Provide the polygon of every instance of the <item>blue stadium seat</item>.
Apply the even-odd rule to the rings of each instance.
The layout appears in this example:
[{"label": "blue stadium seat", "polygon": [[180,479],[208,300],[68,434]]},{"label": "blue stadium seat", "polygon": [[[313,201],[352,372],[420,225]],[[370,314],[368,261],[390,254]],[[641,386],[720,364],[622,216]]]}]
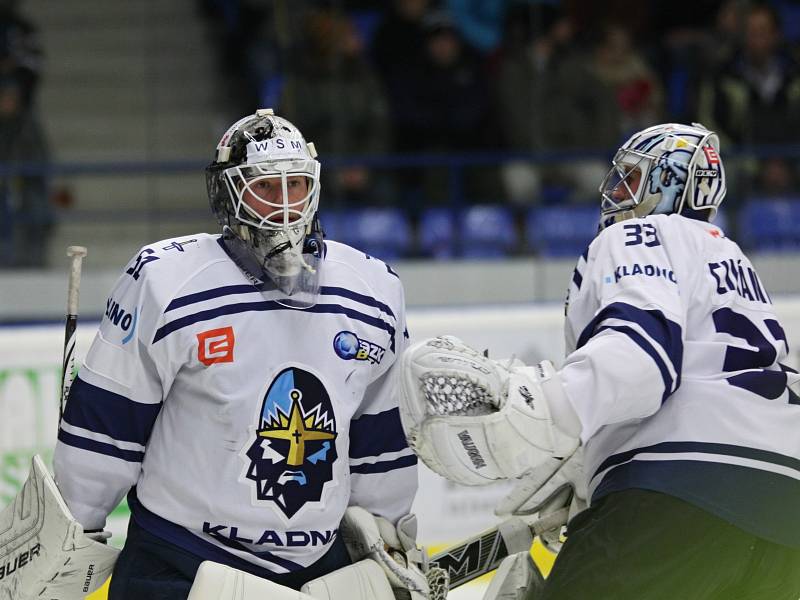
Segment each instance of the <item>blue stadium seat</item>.
[{"label": "blue stadium seat", "polygon": [[377,208],[349,209],[338,213],[338,238],[331,237],[348,244],[370,255],[383,260],[393,260],[409,255],[412,249],[412,240],[411,229],[407,215],[399,209],[395,208]]},{"label": "blue stadium seat", "polygon": [[449,259],[455,255],[455,219],[452,211],[447,208],[434,207],[426,209],[421,213],[418,230],[419,250],[426,256],[438,259]]},{"label": "blue stadium seat", "polygon": [[460,232],[461,256],[468,258],[479,258],[486,259],[506,257],[512,253],[518,244],[516,227],[512,212],[508,207],[493,205],[474,205],[467,208],[462,212],[460,220]]},{"label": "blue stadium seat", "polygon": [[800,198],[754,198],[745,203],[739,212],[738,225],[739,239],[745,247],[751,249],[769,251],[797,251],[800,247]]},{"label": "blue stadium seat", "polygon": [[586,248],[596,234],[599,221],[599,209],[596,205],[588,206],[548,206],[531,208],[526,216],[525,235],[527,245],[540,255],[551,257],[572,257],[577,258]]}]

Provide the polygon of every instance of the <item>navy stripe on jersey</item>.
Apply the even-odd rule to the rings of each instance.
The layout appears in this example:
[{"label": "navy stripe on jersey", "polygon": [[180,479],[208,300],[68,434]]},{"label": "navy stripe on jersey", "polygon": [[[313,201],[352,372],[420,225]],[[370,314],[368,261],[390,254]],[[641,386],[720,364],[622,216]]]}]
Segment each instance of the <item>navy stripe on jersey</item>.
[{"label": "navy stripe on jersey", "polygon": [[111,444],[75,435],[59,429],[58,434],[58,440],[69,446],[80,449],[124,460],[128,462],[141,463],[144,458],[144,452],[140,451],[128,450],[119,448]]},{"label": "navy stripe on jersey", "polygon": [[583,330],[577,342],[577,348],[582,348],[602,327],[604,320],[613,319],[631,322],[640,326],[644,332],[661,347],[670,361],[677,376],[669,393],[680,387],[683,352],[682,332],[680,325],[669,319],[660,311],[655,309],[645,310],[626,303],[617,302],[610,304],[602,309]]},{"label": "navy stripe on jersey", "polygon": [[88,383],[78,376],[72,384],[63,420],[73,426],[106,435],[116,440],[145,445],[149,439],[152,428],[161,408],[161,404],[148,404],[135,402],[123,396]]},{"label": "navy stripe on jersey", "polygon": [[583,278],[581,274],[578,270],[577,265],[574,270],[572,280],[575,285],[576,285],[577,289],[580,289],[582,284]]},{"label": "navy stripe on jersey", "polygon": [[231,295],[250,293],[259,291],[256,286],[249,284],[224,286],[190,294],[172,300],[165,310],[167,312],[195,303],[197,303],[224,296]]},{"label": "navy stripe on jersey", "polygon": [[181,317],[164,325],[156,331],[153,341],[155,343],[172,333],[182,328],[196,323],[213,319],[221,316],[254,311],[265,311],[280,310],[291,311],[300,310],[305,313],[332,314],[343,314],[351,318],[388,332],[390,336],[390,349],[395,352],[395,330],[393,326],[380,319],[340,305],[332,304],[318,304],[305,309],[296,309],[285,306],[275,301],[258,301],[242,303],[231,304],[195,313]]},{"label": "navy stripe on jersey", "polygon": [[[167,312],[189,305],[202,302],[216,298],[227,296],[259,292],[259,288],[250,284],[241,284],[220,287],[206,290],[179,297],[171,301],[165,310]],[[342,287],[322,286],[319,291],[320,295],[335,296],[349,299],[354,301],[380,310],[395,319],[394,313],[388,305],[374,298]]]},{"label": "navy stripe on jersey", "polygon": [[385,473],[391,471],[417,465],[418,461],[416,455],[411,454],[389,461],[381,461],[373,463],[364,463],[350,466],[350,473],[366,474]]},{"label": "navy stripe on jersey", "polygon": [[376,456],[389,452],[397,452],[409,448],[403,431],[398,408],[393,409],[376,414],[365,414],[351,421],[350,430],[350,440],[349,457],[355,459]]},{"label": "navy stripe on jersey", "polygon": [[[155,514],[143,506],[136,495],[135,487],[128,493],[128,503],[133,517],[138,525],[150,533],[171,543],[187,550],[203,559],[210,560],[231,566],[240,570],[269,579],[273,578],[275,573],[248,562],[204,540],[182,527]],[[214,539],[228,546],[248,553],[258,558],[275,564],[289,571],[303,570],[304,566],[277,556],[269,551],[253,552],[231,540],[214,537]]]},{"label": "navy stripe on jersey", "polygon": [[320,295],[328,295],[344,297],[369,306],[377,308],[386,314],[394,318],[395,316],[390,307],[374,298],[345,288],[332,286],[321,286],[320,291]]},{"label": "navy stripe on jersey", "polygon": [[754,535],[788,547],[800,548],[800,511],[795,507],[800,506],[800,481],[787,476],[746,466],[715,462],[687,460],[673,460],[653,461],[631,461],[610,471],[593,493],[592,504],[611,493],[636,488],[664,493],[688,502]]},{"label": "navy stripe on jersey", "polygon": [[583,279],[582,273],[578,270],[581,264],[581,261],[586,262],[588,258],[589,246],[588,246],[581,255],[578,260],[575,267],[572,280],[575,284],[578,289],[581,287]]},{"label": "navy stripe on jersey", "polygon": [[646,453],[662,453],[667,454],[690,453],[698,453],[729,456],[742,458],[769,463],[797,471],[798,479],[800,479],[800,460],[790,456],[764,450],[728,444],[701,442],[664,442],[650,446],[631,450],[608,457],[598,468],[592,476],[592,479],[602,472],[609,468],[632,460],[637,454]]},{"label": "navy stripe on jersey", "polygon": [[664,392],[662,395],[662,404],[666,399],[674,390],[673,386],[674,381],[669,369],[660,355],[650,342],[635,330],[627,326],[615,326],[607,325],[599,328],[597,332],[609,329],[617,331],[626,335],[644,351],[656,364],[661,374],[664,385]]}]

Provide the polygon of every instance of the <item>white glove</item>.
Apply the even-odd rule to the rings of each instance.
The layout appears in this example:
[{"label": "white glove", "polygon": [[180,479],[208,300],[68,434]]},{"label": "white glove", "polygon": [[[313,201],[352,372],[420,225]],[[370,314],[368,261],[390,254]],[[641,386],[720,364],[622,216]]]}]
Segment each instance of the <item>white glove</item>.
[{"label": "white glove", "polygon": [[[480,485],[500,479],[516,478],[553,456],[569,456],[577,446],[580,423],[567,399],[557,372],[548,360],[528,368],[518,361],[501,362],[485,357],[456,338],[447,336],[429,339],[412,345],[402,356],[400,373],[401,383],[400,414],[409,444],[427,466],[444,477],[461,484]],[[560,418],[554,424],[554,414]]]},{"label": "white glove", "polygon": [[568,515],[563,524],[539,535],[541,541],[551,552],[558,552],[562,546],[561,535],[563,525],[588,507],[587,478],[583,469],[582,448],[578,447],[574,453],[565,459],[552,458],[523,475],[519,484],[507,497],[499,502],[494,512],[501,517],[529,515],[538,513],[539,517],[543,518],[563,508],[569,508]]}]

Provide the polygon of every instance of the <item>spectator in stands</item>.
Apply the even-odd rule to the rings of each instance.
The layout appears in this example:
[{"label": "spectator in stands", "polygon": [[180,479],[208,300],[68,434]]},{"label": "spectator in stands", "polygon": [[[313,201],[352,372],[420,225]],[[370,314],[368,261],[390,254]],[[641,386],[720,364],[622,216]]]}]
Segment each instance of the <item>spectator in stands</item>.
[{"label": "spectator in stands", "polygon": [[[557,7],[542,4],[535,7],[523,5],[510,10],[507,16],[503,48],[498,59],[497,76],[493,89],[496,112],[505,150],[519,152],[543,152],[558,146],[558,124],[554,117],[554,99],[553,79],[564,58],[568,53],[574,30],[571,19]],[[543,170],[527,161],[513,161],[502,166],[502,178],[506,191],[511,201],[519,204],[532,203],[538,198]]]},{"label": "spectator in stands", "polygon": [[[383,89],[372,66],[366,57],[363,43],[352,21],[344,14],[333,10],[319,9],[309,12],[305,24],[305,42],[297,55],[297,61],[286,76],[281,98],[282,113],[290,120],[304,122],[307,135],[315,140],[320,150],[327,154],[340,157],[381,155],[389,151],[389,112]],[[368,168],[361,164],[352,164],[336,169],[323,183],[328,197],[333,203],[362,205],[370,203],[387,203],[392,200],[390,191],[383,186],[386,178],[373,178]]]},{"label": "spectator in stands", "polygon": [[[705,82],[701,94],[699,109],[699,118],[719,132],[724,142],[740,145],[752,145],[796,143],[800,135],[800,66],[783,45],[779,15],[771,5],[763,3],[751,5],[746,14],[743,42],[733,58]],[[786,182],[794,179],[797,166],[786,159],[774,157],[752,166],[753,185],[761,191],[769,192],[786,187]]]},{"label": "spectator in stands", "polygon": [[[435,153],[461,153],[486,148],[489,143],[489,96],[482,59],[479,54],[464,41],[448,13],[436,10],[425,17],[424,53],[421,64],[406,73],[406,81],[391,94],[398,135],[394,145],[400,152]],[[443,202],[448,198],[449,190],[446,173],[441,169],[427,169],[423,175],[413,174],[415,181],[424,180],[424,201]],[[466,174],[466,196],[472,195],[472,184],[482,181],[495,191],[494,181],[489,185],[489,177],[478,177],[475,169]],[[415,202],[406,197],[406,204]],[[475,195],[482,193],[474,190]]]},{"label": "spectator in stands", "polygon": [[48,177],[44,171],[49,155],[46,139],[38,120],[34,100],[40,73],[41,51],[35,27],[20,16],[15,9],[16,3],[5,1],[0,6],[0,165],[0,237],[3,247],[0,253],[0,266],[15,268],[45,267],[49,241],[55,221],[50,203]]},{"label": "spectator in stands", "polygon": [[[657,76],[633,44],[628,30],[614,22],[598,27],[590,41],[588,54],[579,52],[564,62],[556,77],[554,97],[559,101],[554,103],[558,128],[557,137],[562,148],[605,152],[614,147],[631,131],[642,128],[658,120],[662,112],[663,93]],[[596,197],[596,181],[601,180],[606,170],[603,157],[599,156],[596,160],[584,160],[577,164],[567,165],[567,175],[575,187],[575,193],[581,200]]]},{"label": "spectator in stands", "polygon": [[425,28],[423,21],[429,9],[430,0],[392,0],[376,27],[370,52],[373,60],[390,96],[405,84],[410,72],[418,68],[423,61],[424,53]]},{"label": "spectator in stands", "polygon": [[446,8],[452,16],[454,23],[467,43],[484,55],[490,54],[499,48],[502,42],[505,18],[510,0],[446,0]]},{"label": "spectator in stands", "polygon": [[745,18],[745,33],[742,44],[731,61],[706,82],[700,107],[700,117],[717,128],[727,141],[738,144],[747,143],[753,144],[780,143],[797,140],[800,135],[800,66],[781,44],[781,28],[778,14],[770,5],[759,3],[750,7]]}]

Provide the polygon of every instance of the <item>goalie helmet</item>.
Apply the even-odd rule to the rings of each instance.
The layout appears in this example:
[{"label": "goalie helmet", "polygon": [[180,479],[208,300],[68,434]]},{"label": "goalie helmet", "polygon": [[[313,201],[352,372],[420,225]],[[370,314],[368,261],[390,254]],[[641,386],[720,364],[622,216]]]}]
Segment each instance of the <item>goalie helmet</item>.
[{"label": "goalie helmet", "polygon": [[612,166],[599,188],[602,195],[601,215],[601,228],[626,219],[656,214],[678,214],[693,215],[697,211],[704,211],[708,220],[714,217],[726,193],[725,171],[719,153],[719,138],[715,133],[696,123],[691,125],[673,124],[656,125],[635,134],[618,150],[612,162]]},{"label": "goalie helmet", "polygon": [[321,254],[322,235],[317,218],[320,184],[320,164],[316,159],[316,151],[312,143],[307,143],[299,130],[290,122],[274,114],[271,109],[262,109],[235,122],[222,137],[216,148],[215,160],[206,168],[207,190],[212,210],[221,226],[226,239],[234,249],[244,249],[247,255],[246,267],[255,263],[278,287],[291,295],[299,277],[307,277],[303,272],[314,272],[313,259]]}]

